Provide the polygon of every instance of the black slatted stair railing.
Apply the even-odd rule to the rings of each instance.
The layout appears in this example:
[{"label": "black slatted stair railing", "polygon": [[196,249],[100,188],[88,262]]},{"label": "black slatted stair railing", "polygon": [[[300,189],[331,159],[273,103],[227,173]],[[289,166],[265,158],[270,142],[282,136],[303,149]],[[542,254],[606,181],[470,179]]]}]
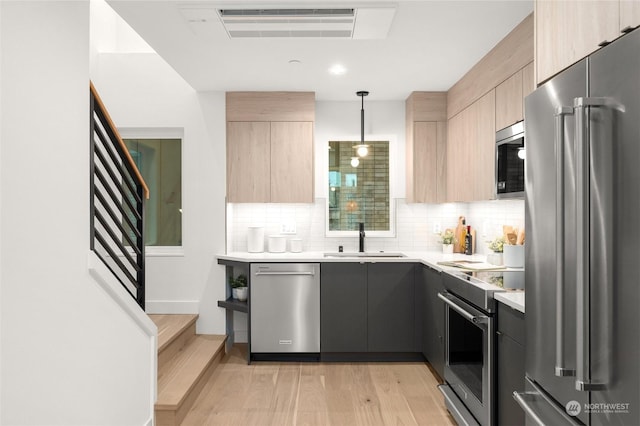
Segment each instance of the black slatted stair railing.
[{"label": "black slatted stair railing", "polygon": [[90,89],[90,219],[90,248],[104,263],[127,291],[144,311],[145,305],[145,266],[144,215],[145,201],[148,197],[148,188],[111,119],[92,83]]}]

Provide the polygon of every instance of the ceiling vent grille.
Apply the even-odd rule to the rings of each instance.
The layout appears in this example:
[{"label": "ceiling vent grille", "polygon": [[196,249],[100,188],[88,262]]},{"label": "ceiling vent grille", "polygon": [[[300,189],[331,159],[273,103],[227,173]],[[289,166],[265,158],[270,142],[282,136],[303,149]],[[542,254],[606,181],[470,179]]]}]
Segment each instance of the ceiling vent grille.
[{"label": "ceiling vent grille", "polygon": [[390,31],[396,9],[396,3],[354,8],[271,8],[258,8],[232,9],[189,3],[181,3],[178,8],[188,26],[197,35],[205,37],[217,37],[224,33],[231,38],[321,38],[344,39],[385,39]]},{"label": "ceiling vent grille", "polygon": [[219,9],[218,12],[221,20],[230,38],[353,38],[356,19],[356,10],[351,8],[329,9]]}]

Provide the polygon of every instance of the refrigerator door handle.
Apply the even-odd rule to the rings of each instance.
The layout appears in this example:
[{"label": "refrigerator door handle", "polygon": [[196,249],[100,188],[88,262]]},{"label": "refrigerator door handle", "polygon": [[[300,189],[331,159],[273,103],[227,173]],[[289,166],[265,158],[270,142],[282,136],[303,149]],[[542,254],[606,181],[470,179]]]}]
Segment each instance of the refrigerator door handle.
[{"label": "refrigerator door handle", "polygon": [[565,231],[564,211],[564,146],[565,140],[564,136],[565,120],[565,115],[573,115],[574,111],[574,107],[561,106],[556,109],[555,117],[556,131],[555,137],[556,181],[556,223],[557,229],[555,234],[559,236],[556,240],[556,348],[555,375],[558,377],[575,376],[575,369],[570,369],[565,366],[564,347],[565,340],[564,325],[564,236]]},{"label": "refrigerator door handle", "polygon": [[591,350],[590,309],[590,291],[588,285],[590,278],[590,242],[591,238],[590,229],[590,167],[591,163],[589,139],[589,124],[588,109],[594,107],[602,107],[614,109],[624,112],[624,106],[612,98],[594,97],[580,97],[574,99],[575,116],[576,152],[576,165],[575,169],[576,185],[576,288],[577,313],[576,332],[577,336],[576,357],[576,377],[575,388],[579,391],[596,391],[606,389],[607,385],[601,381],[593,380],[590,376],[591,363],[590,354]]}]

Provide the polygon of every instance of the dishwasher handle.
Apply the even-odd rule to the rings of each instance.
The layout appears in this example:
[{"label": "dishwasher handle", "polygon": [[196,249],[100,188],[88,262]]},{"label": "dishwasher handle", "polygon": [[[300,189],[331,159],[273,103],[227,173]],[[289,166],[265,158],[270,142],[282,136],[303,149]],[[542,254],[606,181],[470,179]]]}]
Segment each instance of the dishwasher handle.
[{"label": "dishwasher handle", "polygon": [[316,275],[315,271],[258,271],[254,274],[257,276],[314,276]]}]

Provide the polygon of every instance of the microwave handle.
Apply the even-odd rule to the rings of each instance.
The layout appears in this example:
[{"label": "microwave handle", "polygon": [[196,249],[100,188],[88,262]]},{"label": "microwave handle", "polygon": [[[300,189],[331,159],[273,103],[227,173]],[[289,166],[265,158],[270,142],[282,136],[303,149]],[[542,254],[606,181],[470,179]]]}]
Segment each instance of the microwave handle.
[{"label": "microwave handle", "polygon": [[555,119],[555,149],[556,171],[556,236],[556,277],[556,350],[555,373],[557,377],[575,376],[575,369],[566,368],[565,361],[564,346],[565,342],[564,311],[564,272],[565,268],[564,261],[564,237],[565,231],[564,208],[565,193],[564,190],[564,148],[565,140],[564,136],[566,115],[573,115],[575,108],[564,106],[556,108]]}]

